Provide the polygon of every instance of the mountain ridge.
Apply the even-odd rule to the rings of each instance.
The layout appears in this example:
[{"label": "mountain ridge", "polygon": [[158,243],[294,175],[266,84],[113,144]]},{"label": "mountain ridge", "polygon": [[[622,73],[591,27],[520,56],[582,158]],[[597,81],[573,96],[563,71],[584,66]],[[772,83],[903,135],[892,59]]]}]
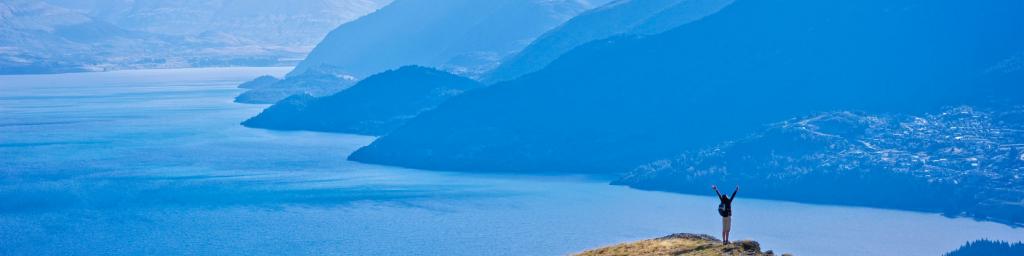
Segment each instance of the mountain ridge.
[{"label": "mountain ridge", "polygon": [[243,126],[279,130],[304,130],[349,133],[369,135],[383,135],[403,124],[407,120],[423,112],[433,108],[445,100],[469,90],[484,87],[479,82],[435,69],[416,66],[406,66],[398,69],[386,71],[369,77],[344,90],[331,95],[317,98],[306,94],[292,96],[273,105],[258,115],[243,122]]},{"label": "mountain ridge", "polygon": [[576,47],[540,71],[455,97],[349,156],[350,160],[407,167],[458,171],[622,173],[638,165],[754,132],[763,124],[816,112],[841,110],[922,113],[945,106],[965,104],[987,104],[994,101],[1022,102],[1024,71],[994,72],[990,70],[1023,51],[1024,35],[1014,32],[1024,29],[1024,22],[1012,12],[1024,10],[1024,4],[999,2],[963,6],[954,2],[887,1],[827,2],[807,1],[738,1],[712,15],[657,35],[613,37]]},{"label": "mountain ridge", "polygon": [[173,68],[223,66],[294,66],[329,29],[375,9],[388,0],[303,1],[299,4],[284,4],[276,2],[260,3],[222,0],[204,1],[128,0],[47,0],[43,1],[11,0],[0,3],[0,33],[5,34],[0,39],[0,74],[53,73],[155,68]]},{"label": "mountain ridge", "polygon": [[629,35],[650,35],[660,33],[675,27],[697,20],[713,13],[730,4],[733,0],[693,0],[645,1],[617,0],[587,11],[546,32],[521,51],[504,59],[499,66],[483,75],[482,82],[491,83],[509,80],[541,69],[569,50],[589,42],[614,36]]},{"label": "mountain ridge", "polygon": [[[360,78],[385,70],[407,65],[418,65],[438,68],[457,74],[471,77],[490,68],[502,57],[518,50],[538,35],[579,13],[591,7],[591,2],[602,2],[607,0],[586,1],[564,0],[502,0],[490,1],[456,0],[432,1],[398,0],[375,12],[334,29],[313,50],[288,76],[299,75],[309,68],[324,65],[339,67],[348,74]],[[447,34],[443,38],[436,34]]]}]

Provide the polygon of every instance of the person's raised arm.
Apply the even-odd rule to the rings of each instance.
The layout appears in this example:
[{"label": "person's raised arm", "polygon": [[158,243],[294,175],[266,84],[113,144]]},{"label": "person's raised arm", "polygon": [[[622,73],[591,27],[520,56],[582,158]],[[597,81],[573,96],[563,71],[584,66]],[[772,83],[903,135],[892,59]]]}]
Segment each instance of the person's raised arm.
[{"label": "person's raised arm", "polygon": [[734,199],[739,189],[739,186],[737,185],[734,191],[730,197],[730,200]]},{"label": "person's raised arm", "polygon": [[720,198],[722,196],[718,189],[716,185],[712,185],[712,189],[715,191],[716,195]]}]

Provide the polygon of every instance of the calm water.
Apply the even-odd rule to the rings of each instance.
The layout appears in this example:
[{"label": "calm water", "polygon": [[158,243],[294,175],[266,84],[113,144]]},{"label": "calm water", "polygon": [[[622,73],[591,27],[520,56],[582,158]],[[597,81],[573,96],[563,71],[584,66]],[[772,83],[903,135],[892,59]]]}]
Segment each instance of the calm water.
[{"label": "calm water", "polygon": [[[373,137],[305,132],[276,132],[240,127],[239,122],[259,112],[262,106],[231,103],[237,83],[263,74],[282,75],[288,68],[223,68],[211,69],[155,70],[29,76],[0,76],[0,255],[61,255],[216,254],[239,255],[314,254],[345,255],[560,255],[608,244],[681,232],[719,234],[715,198],[642,191],[607,185],[605,180],[573,176],[497,176],[423,171],[345,162],[346,154],[372,141]],[[932,214],[862,208],[809,205],[743,198],[742,192],[735,204],[734,239],[757,239],[765,249],[806,255],[939,255],[967,241],[982,238],[1016,241],[1024,240],[1024,229],[966,219],[951,219]]]}]

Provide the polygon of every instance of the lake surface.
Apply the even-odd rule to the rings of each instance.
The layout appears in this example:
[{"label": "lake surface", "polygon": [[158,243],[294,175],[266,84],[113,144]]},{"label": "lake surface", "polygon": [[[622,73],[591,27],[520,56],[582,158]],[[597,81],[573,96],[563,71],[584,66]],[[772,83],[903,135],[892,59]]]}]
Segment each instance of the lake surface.
[{"label": "lake surface", "polygon": [[[264,74],[283,75],[288,68],[218,68],[214,69],[151,70],[24,76],[0,76],[0,255],[179,255],[183,254],[226,255],[561,255],[619,242],[657,237],[677,232],[720,234],[716,198],[644,191],[609,185],[598,177],[485,175],[424,171],[346,162],[346,154],[373,141],[374,137],[308,132],[280,132],[246,128],[237,124],[266,106],[231,103],[238,83]],[[807,255],[940,255],[970,240],[985,238],[1012,241],[1024,241],[1024,229],[960,218],[952,219],[935,214],[864,208],[812,205],[743,198],[742,190],[734,206],[733,239],[758,239],[764,249]]]}]

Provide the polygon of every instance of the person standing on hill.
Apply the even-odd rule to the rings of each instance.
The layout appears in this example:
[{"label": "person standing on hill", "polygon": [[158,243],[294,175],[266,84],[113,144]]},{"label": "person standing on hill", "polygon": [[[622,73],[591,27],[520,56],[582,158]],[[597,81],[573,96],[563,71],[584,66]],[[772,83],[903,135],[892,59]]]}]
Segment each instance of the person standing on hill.
[{"label": "person standing on hill", "polygon": [[723,219],[723,228],[722,232],[723,244],[729,244],[729,233],[731,229],[731,217],[732,213],[731,204],[737,193],[739,189],[738,184],[731,196],[728,196],[721,194],[716,185],[712,185],[712,189],[713,189],[720,200],[720,204],[718,210]]}]

